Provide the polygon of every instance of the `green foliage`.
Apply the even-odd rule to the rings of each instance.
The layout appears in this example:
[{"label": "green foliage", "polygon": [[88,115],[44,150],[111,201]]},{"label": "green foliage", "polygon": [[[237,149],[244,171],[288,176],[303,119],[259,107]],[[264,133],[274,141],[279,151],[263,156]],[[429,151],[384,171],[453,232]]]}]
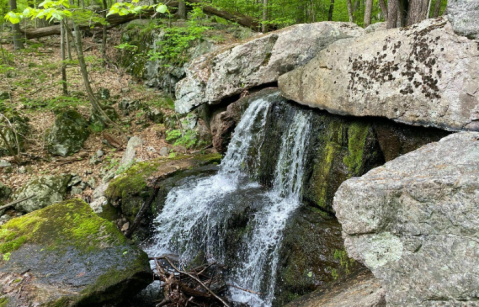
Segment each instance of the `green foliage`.
[{"label": "green foliage", "polygon": [[334,259],[339,260],[340,260],[340,264],[341,266],[344,270],[346,274],[350,274],[351,273],[350,269],[355,265],[355,260],[351,258],[348,257],[346,250],[342,249],[344,250],[335,250],[334,255]]},{"label": "green foliage", "polygon": [[179,130],[170,130],[166,132],[166,140],[170,142],[173,141],[175,146],[184,146],[188,149],[194,147],[197,143],[197,132],[193,130],[189,129],[188,129],[183,133]]}]

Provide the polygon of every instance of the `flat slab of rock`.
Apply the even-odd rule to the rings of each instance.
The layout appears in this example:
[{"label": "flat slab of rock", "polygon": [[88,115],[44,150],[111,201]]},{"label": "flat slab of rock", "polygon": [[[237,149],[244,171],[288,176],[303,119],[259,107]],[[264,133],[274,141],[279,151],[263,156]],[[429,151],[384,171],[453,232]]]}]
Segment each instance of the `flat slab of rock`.
[{"label": "flat slab of rock", "polygon": [[378,280],[369,272],[366,270],[362,270],[362,271],[347,278],[347,280],[336,282],[328,286],[324,289],[319,290],[298,299],[286,305],[285,307],[386,307],[385,295],[385,291]]},{"label": "flat slab of rock", "polygon": [[377,278],[381,280],[387,291],[386,299],[389,306],[478,306],[477,298],[479,291],[479,132],[461,132],[445,137],[438,142],[426,145],[372,170],[362,177],[349,179],[343,183],[335,195],[333,207],[342,226],[346,249],[349,255],[367,266]]},{"label": "flat slab of rock", "polygon": [[230,46],[194,59],[186,68],[186,78],[180,81],[176,86],[176,97],[175,108],[177,112],[186,113],[195,107],[205,103],[213,104],[218,103],[223,99],[241,93],[247,89],[269,83],[276,82],[279,76],[309,62],[318,52],[333,42],[341,39],[360,36],[364,33],[363,29],[351,23],[329,22],[296,25],[270,33],[242,44]]},{"label": "flat slab of rock", "polygon": [[370,33],[358,38],[343,40],[331,44],[306,65],[280,77],[279,86],[283,94],[287,98],[308,106],[327,110],[333,114],[360,116],[381,116],[400,122],[416,125],[430,126],[452,130],[479,130],[479,50],[476,42],[455,34],[451,25],[446,18],[426,20],[410,27]]},{"label": "flat slab of rock", "polygon": [[98,217],[83,201],[76,199],[53,205],[18,218],[13,219],[0,227],[0,301],[4,307],[31,306],[99,306],[104,303],[117,301],[135,294],[151,282],[151,271],[147,255],[137,247],[130,244],[112,223]]}]

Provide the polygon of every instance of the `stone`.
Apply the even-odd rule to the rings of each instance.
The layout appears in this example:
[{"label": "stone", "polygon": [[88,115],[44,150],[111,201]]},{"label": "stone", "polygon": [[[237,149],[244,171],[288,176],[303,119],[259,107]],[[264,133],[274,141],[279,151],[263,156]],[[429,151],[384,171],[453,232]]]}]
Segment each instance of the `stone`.
[{"label": "stone", "polygon": [[48,152],[54,155],[59,155],[65,157],[79,151],[82,147],[84,142],[88,137],[90,133],[87,122],[76,110],[69,110],[59,114],[56,119],[53,127],[47,137],[48,147]]},{"label": "stone", "polygon": [[202,104],[217,104],[224,98],[240,94],[248,89],[277,81],[279,76],[307,63],[320,51],[336,40],[352,37],[361,36],[365,31],[352,23],[328,22],[308,24],[300,24],[272,32],[242,44],[238,44],[198,57],[185,66],[186,77],[176,85],[176,95],[175,110],[180,113],[185,113]]},{"label": "stone", "polygon": [[68,187],[71,187],[78,184],[82,181],[82,179],[79,175],[72,173],[71,176],[71,178],[68,184]]},{"label": "stone", "polygon": [[352,178],[344,182],[335,194],[333,207],[342,226],[342,233],[349,256],[364,264],[381,281],[387,292],[386,298],[388,306],[476,306],[479,289],[479,262],[477,241],[479,230],[479,132],[460,132],[446,137],[437,142],[428,144],[419,149],[401,156],[377,168],[358,178]]},{"label": "stone", "polygon": [[103,150],[98,150],[95,152],[97,157],[100,158],[104,155],[104,154]]},{"label": "stone", "polygon": [[96,185],[96,181],[94,177],[90,177],[87,181],[88,186],[90,186],[90,188],[94,189]]},{"label": "stone", "polygon": [[168,156],[170,151],[168,147],[162,147],[159,152],[160,155],[163,156]]},{"label": "stone", "polygon": [[450,130],[479,130],[479,51],[475,42],[456,35],[446,17],[427,20],[409,27],[371,33],[358,38],[342,40],[328,46],[306,65],[280,77],[279,85],[284,97],[314,108],[319,108],[335,114],[358,116],[375,116],[386,117],[395,121],[415,125],[430,126]]},{"label": "stone", "polygon": [[123,98],[118,105],[119,109],[122,110],[122,111],[124,115],[128,115],[130,111],[138,110],[141,106],[141,105],[140,101],[136,100],[132,100],[129,98]]},{"label": "stone", "polygon": [[130,223],[128,222],[127,222],[124,224],[123,225],[121,229],[122,232],[126,232],[129,228],[130,227]]},{"label": "stone", "polygon": [[[90,125],[94,128],[92,129],[100,131],[107,127],[101,120],[101,116],[99,113],[92,109],[89,121]],[[111,121],[116,122],[119,120],[119,116],[115,109],[113,107],[109,106],[102,105],[101,107],[105,113]]]},{"label": "stone", "polygon": [[0,210],[0,226],[1,226],[7,222],[11,219],[13,218],[9,215],[7,214],[3,214],[3,216]]},{"label": "stone", "polygon": [[11,167],[12,165],[11,163],[5,160],[0,160],[0,168],[4,168]]},{"label": "stone", "polygon": [[15,205],[15,210],[27,213],[41,209],[54,203],[60,202],[64,200],[66,193],[68,183],[72,176],[68,174],[66,175],[46,176],[35,179],[32,179],[25,185],[16,191],[11,195],[12,200],[19,200],[36,194],[36,196],[28,200],[19,203]]},{"label": "stone", "polygon": [[284,306],[285,307],[386,307],[385,295],[385,291],[379,280],[374,277],[371,273],[366,270],[362,270],[356,274],[349,276],[344,280],[340,280],[331,284],[321,288],[314,292],[298,299]]},{"label": "stone", "polygon": [[10,187],[0,182],[0,201],[3,201],[8,199],[12,191]]},{"label": "stone", "polygon": [[83,189],[78,186],[73,186],[75,187],[72,187],[71,191],[71,195],[76,195],[81,194],[83,193]]},{"label": "stone", "polygon": [[110,98],[110,91],[108,89],[101,87],[98,92],[98,95],[101,99],[106,100]]},{"label": "stone", "polygon": [[130,138],[128,142],[127,147],[120,162],[119,168],[120,167],[124,167],[131,166],[131,164],[135,162],[136,152],[139,147],[141,148],[142,144],[142,139],[139,137],[135,136]]},{"label": "stone", "polygon": [[160,124],[164,123],[164,119],[165,117],[164,113],[160,110],[156,108],[152,108],[152,109],[147,110],[146,114],[147,118],[157,124]]},{"label": "stone", "polygon": [[465,36],[471,39],[479,39],[479,0],[451,0],[447,2],[447,17],[451,23],[456,34],[460,35]]},{"label": "stone", "polygon": [[372,24],[366,28],[365,29],[365,33],[370,33],[378,31],[386,30],[387,28],[387,23],[385,22],[380,22]]},{"label": "stone", "polygon": [[27,306],[57,306],[70,307],[83,305],[98,306],[118,302],[125,298],[132,297],[150,283],[152,274],[146,253],[130,243],[113,224],[95,215],[86,203],[78,199],[74,199],[53,205],[18,218],[11,219],[0,228],[0,288],[1,305],[6,307]]},{"label": "stone", "polygon": [[25,167],[23,166],[22,166],[18,168],[18,173],[21,174],[25,174],[27,171]]}]

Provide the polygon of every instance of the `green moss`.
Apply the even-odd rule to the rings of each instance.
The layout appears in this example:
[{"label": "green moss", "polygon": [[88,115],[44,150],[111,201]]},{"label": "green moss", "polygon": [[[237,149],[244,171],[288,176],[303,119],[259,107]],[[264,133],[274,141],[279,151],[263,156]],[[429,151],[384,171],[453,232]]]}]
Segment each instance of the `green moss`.
[{"label": "green moss", "polygon": [[364,151],[366,144],[367,137],[370,125],[365,123],[359,122],[354,122],[350,124],[348,131],[348,142],[349,156],[344,157],[343,161],[348,168],[351,175],[355,174],[359,174],[363,165],[363,161]]},{"label": "green moss", "polygon": [[320,180],[317,180],[316,190],[317,204],[320,208],[326,208],[330,205],[327,199],[328,187],[327,183],[329,175],[333,165],[334,158],[341,149],[339,145],[332,142],[328,142],[324,148],[323,154],[323,158],[321,162],[317,168],[317,174],[320,178]]},{"label": "green moss", "polygon": [[73,246],[78,249],[84,251],[89,251],[97,248],[101,245],[117,243],[124,243],[126,239],[117,229],[115,225],[96,216],[88,205],[84,202],[78,199],[71,200],[49,206],[18,218],[12,219],[0,228],[0,254],[6,254],[16,250],[26,243],[33,242],[47,246],[51,250],[57,250],[63,245]]},{"label": "green moss", "polygon": [[6,307],[9,301],[9,298],[7,297],[3,297],[5,298],[0,298],[0,307]]}]

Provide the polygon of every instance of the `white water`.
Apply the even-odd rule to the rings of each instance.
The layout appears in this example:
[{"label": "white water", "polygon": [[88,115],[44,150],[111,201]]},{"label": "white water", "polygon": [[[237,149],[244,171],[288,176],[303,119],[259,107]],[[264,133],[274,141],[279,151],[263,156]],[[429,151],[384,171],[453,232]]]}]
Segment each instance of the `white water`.
[{"label": "white water", "polygon": [[[242,288],[263,293],[256,295],[231,287],[230,292],[232,301],[247,303],[251,306],[270,306],[274,298],[274,291],[279,254],[284,229],[288,218],[295,209],[299,207],[304,167],[304,153],[309,137],[310,117],[306,112],[297,111],[288,129],[284,134],[276,168],[274,184],[271,190],[265,192],[259,184],[248,180],[248,174],[257,169],[261,163],[259,153],[264,140],[264,130],[271,103],[262,99],[253,102],[246,111],[236,129],[218,173],[207,178],[192,180],[181,186],[173,189],[168,193],[163,211],[155,220],[157,227],[153,245],[148,250],[149,254],[178,253],[184,261],[192,260],[200,250],[204,251],[208,260],[216,260],[223,264],[226,256],[225,222],[235,209],[230,195],[254,195],[255,199],[262,204],[247,224],[251,231],[243,235],[245,249],[238,252],[237,258],[242,260],[237,261],[231,271],[228,282]],[[254,158],[248,156],[252,148],[257,150]]]}]

